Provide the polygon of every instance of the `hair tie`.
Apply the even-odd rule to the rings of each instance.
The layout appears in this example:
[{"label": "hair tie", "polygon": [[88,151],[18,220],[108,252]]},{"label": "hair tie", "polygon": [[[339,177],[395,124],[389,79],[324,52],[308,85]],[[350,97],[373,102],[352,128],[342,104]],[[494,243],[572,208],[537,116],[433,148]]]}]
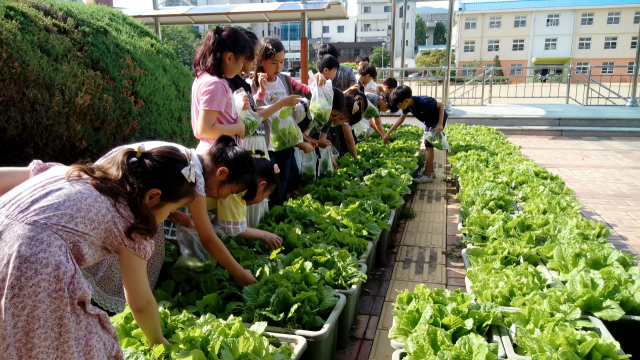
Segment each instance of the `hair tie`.
[{"label": "hair tie", "polygon": [[140,158],[142,154],[145,150],[145,149],[144,145],[140,144],[136,149],[136,154],[135,158],[138,159]]},{"label": "hair tie", "polygon": [[267,156],[263,155],[259,158],[264,159],[266,159],[266,157]]},{"label": "hair tie", "polygon": [[354,103],[354,105],[352,111],[352,115],[357,113],[359,110],[359,100],[356,100]]},{"label": "hair tie", "polygon": [[280,172],[280,170],[277,164],[275,164],[274,167],[274,172],[275,174],[279,174]]},{"label": "hair tie", "polygon": [[255,150],[250,150],[252,151],[252,155],[255,155]]}]

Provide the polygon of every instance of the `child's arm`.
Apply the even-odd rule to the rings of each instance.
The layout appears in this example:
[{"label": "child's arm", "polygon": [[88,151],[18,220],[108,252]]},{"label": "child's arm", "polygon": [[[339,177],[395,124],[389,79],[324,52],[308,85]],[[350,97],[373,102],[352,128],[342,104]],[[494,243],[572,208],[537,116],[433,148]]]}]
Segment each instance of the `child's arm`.
[{"label": "child's arm", "polygon": [[331,142],[327,140],[327,133],[321,132],[319,137],[318,146],[324,149],[324,148],[331,145]]},{"label": "child's arm", "polygon": [[147,275],[147,261],[125,247],[118,247],[117,251],[124,290],[126,300],[138,325],[143,332],[151,346],[158,344],[170,344],[163,336],[157,304],[150,287]]},{"label": "child's arm", "polygon": [[237,235],[238,237],[248,239],[257,239],[263,243],[270,247],[271,250],[275,250],[281,247],[282,243],[282,238],[275,234],[265,231],[248,227],[247,227],[245,231]]},{"label": "child's arm", "polygon": [[374,129],[378,134],[381,138],[384,138],[384,128],[382,124],[381,119],[378,115],[374,120],[373,124],[371,124]]},{"label": "child's arm", "polygon": [[202,109],[199,115],[197,127],[198,133],[200,137],[209,138],[217,138],[223,135],[236,135],[244,137],[245,129],[244,121],[238,121],[234,124],[230,124],[226,125],[217,123],[217,119],[219,111]]},{"label": "child's arm", "polygon": [[29,179],[31,174],[31,169],[27,167],[5,167],[0,169],[0,197],[15,187],[19,185],[23,182]]},{"label": "child's arm", "polygon": [[272,115],[278,111],[286,107],[290,107],[294,106],[299,103],[301,96],[297,95],[290,95],[279,100],[270,106],[265,106],[258,109],[258,114],[265,119]]},{"label": "child's arm", "polygon": [[296,80],[292,77],[290,77],[290,82],[293,89],[293,90],[297,90],[300,91],[306,95],[310,94],[310,87],[307,85],[301,83]]},{"label": "child's arm", "polygon": [[249,270],[245,270],[232,256],[226,247],[215,233],[210,221],[206,208],[206,197],[196,194],[195,198],[189,205],[189,210],[191,214],[197,231],[200,237],[202,243],[206,250],[227,270],[233,275],[240,286],[250,285],[257,282]]},{"label": "child's arm", "polygon": [[445,108],[444,104],[442,102],[438,101],[437,103],[437,107],[439,112],[439,118],[438,123],[436,127],[436,132],[442,132],[444,127],[443,124]]},{"label": "child's arm", "polygon": [[343,124],[342,127],[344,137],[348,147],[350,153],[353,159],[357,159],[357,150],[354,137],[350,126],[346,124]]},{"label": "child's arm", "polygon": [[406,118],[406,114],[403,113],[400,117],[387,133],[385,134],[383,138],[384,140],[384,144],[387,144],[389,139],[390,134],[394,131],[400,126],[401,126]]},{"label": "child's arm", "polygon": [[306,155],[307,154],[314,150],[314,148],[312,144],[302,141],[294,146],[304,151]]}]

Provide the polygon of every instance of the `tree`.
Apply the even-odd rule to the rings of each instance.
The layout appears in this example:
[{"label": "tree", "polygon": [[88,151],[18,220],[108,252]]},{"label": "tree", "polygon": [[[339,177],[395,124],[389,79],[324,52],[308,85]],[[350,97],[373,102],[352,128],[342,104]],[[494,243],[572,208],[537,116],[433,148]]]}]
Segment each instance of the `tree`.
[{"label": "tree", "polygon": [[[446,61],[446,49],[432,49],[430,50],[425,50],[419,55],[415,58],[415,62],[417,67],[440,67],[445,65]],[[455,54],[452,54],[451,61],[452,66],[455,61]],[[432,74],[436,73],[441,75],[443,71],[439,70],[438,71],[432,70]]]},{"label": "tree", "polygon": [[373,51],[371,55],[369,55],[370,63],[377,67],[382,67],[384,63],[387,67],[391,67],[391,61],[390,52],[385,49],[384,45],[379,47],[373,47]]},{"label": "tree", "polygon": [[434,32],[434,45],[445,45],[447,41],[446,38],[447,29],[444,23],[442,22],[437,22],[436,25]]},{"label": "tree", "polygon": [[501,69],[497,69],[501,67],[501,63],[498,55],[497,54],[494,58],[494,76],[504,76],[504,74],[502,70]]},{"label": "tree", "polygon": [[193,29],[193,26],[187,25],[182,26],[166,26],[162,27],[162,41],[171,48],[183,65],[184,65],[189,69],[193,69],[193,62],[196,49],[196,43],[201,34],[198,31]]},{"label": "tree", "polygon": [[416,14],[415,35],[415,44],[418,45],[426,45],[427,38],[429,37],[427,34],[427,29],[426,22],[421,18],[419,14]]}]

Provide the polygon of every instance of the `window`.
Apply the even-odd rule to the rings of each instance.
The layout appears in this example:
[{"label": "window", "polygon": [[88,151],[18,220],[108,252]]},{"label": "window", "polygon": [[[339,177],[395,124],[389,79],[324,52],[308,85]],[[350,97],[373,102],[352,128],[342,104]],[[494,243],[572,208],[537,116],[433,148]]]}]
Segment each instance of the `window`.
[{"label": "window", "polygon": [[388,24],[388,30],[391,30],[392,29],[390,24],[389,26]]},{"label": "window", "polygon": [[513,51],[523,51],[524,49],[524,39],[515,39],[517,40],[513,40],[512,52]]},{"label": "window", "polygon": [[410,23],[408,23],[407,22],[406,27],[407,30],[410,29]]},{"label": "window", "polygon": [[603,66],[601,72],[601,74],[613,74],[614,72],[614,68],[610,66],[614,66],[616,64],[613,62],[603,62],[602,64]]},{"label": "window", "polygon": [[489,40],[488,43],[488,51],[491,52],[495,52],[499,51],[499,40]]},{"label": "window", "polygon": [[466,52],[475,52],[475,41],[465,41],[463,51]]},{"label": "window", "polygon": [[344,33],[344,26],[338,26],[337,28],[337,32],[340,33]]},{"label": "window", "polygon": [[511,69],[510,70],[510,74],[511,76],[516,75],[522,75],[522,69],[523,65],[521,64],[515,63],[517,64],[512,64],[510,65]]},{"label": "window", "polygon": [[526,15],[521,15],[523,16],[515,16],[514,27],[517,28],[522,28],[526,27]]},{"label": "window", "polygon": [[559,22],[560,14],[549,14],[547,17],[546,27],[555,27],[559,26]]},{"label": "window", "polygon": [[371,24],[364,24],[364,28],[363,31],[370,31],[371,29]]},{"label": "window", "polygon": [[636,11],[634,17],[634,22],[632,23],[636,24],[640,24],[640,11]]},{"label": "window", "polygon": [[632,37],[631,42],[631,49],[637,49],[638,43],[638,38],[639,37],[636,36]]},{"label": "window", "polygon": [[617,47],[617,41],[618,37],[605,37],[604,49],[616,49]]},{"label": "window", "polygon": [[323,34],[329,33],[329,26],[323,26]]},{"label": "window", "polygon": [[265,30],[262,30],[262,34],[263,38],[265,34],[264,31]]},{"label": "window", "polygon": [[591,48],[591,37],[585,37],[583,38],[579,38],[578,49],[585,50],[587,50]]},{"label": "window", "polygon": [[387,13],[391,13],[392,11],[392,6],[384,6],[384,12]]},{"label": "window", "polygon": [[[475,69],[464,69],[462,70],[461,71],[461,76],[466,77],[474,76],[475,72]],[[464,64],[463,63],[462,67],[469,67],[472,65]]]},{"label": "window", "polygon": [[589,63],[587,62],[577,62],[576,65],[576,70],[582,72],[583,74],[587,74],[588,72]]},{"label": "window", "polygon": [[410,5],[407,5],[407,11],[411,10],[410,9]]},{"label": "window", "polygon": [[581,18],[581,25],[584,26],[589,26],[593,25],[594,15],[594,13],[582,13]]},{"label": "window", "polygon": [[628,65],[629,65],[627,69],[627,74],[633,74],[634,68],[634,66],[635,62],[631,61],[633,62],[629,62]]},{"label": "window", "polygon": [[406,42],[405,46],[409,46],[408,40],[406,40]]},{"label": "window", "polygon": [[607,21],[607,25],[610,25],[619,24],[620,20],[620,12],[609,12],[608,14]]},{"label": "window", "polygon": [[472,17],[470,18],[465,18],[465,30],[476,29],[476,17]]},{"label": "window", "polygon": [[557,46],[557,38],[546,38],[545,41],[545,45],[544,49],[547,50],[556,50]]},{"label": "window", "polygon": [[364,9],[364,13],[371,13],[371,7],[369,6],[365,6]]},{"label": "window", "polygon": [[403,18],[403,6],[400,6],[399,13],[399,18]]},{"label": "window", "polygon": [[353,54],[355,58],[356,57],[360,55],[360,50],[361,49],[357,48],[353,50]]},{"label": "window", "polygon": [[489,28],[500,28],[501,26],[501,16],[492,16],[494,17],[490,17]]}]

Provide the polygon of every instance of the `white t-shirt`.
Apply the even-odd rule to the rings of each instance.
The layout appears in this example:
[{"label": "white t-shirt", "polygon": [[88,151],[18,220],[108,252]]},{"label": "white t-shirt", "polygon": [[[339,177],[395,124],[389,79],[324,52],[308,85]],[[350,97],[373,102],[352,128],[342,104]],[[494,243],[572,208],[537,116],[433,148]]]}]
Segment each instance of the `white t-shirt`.
[{"label": "white t-shirt", "polygon": [[124,149],[137,149],[139,145],[143,145],[146,151],[159,147],[166,146],[171,146],[177,148],[186,156],[187,152],[191,155],[191,159],[194,161],[196,169],[196,193],[206,197],[203,173],[203,167],[199,159],[195,149],[190,149],[179,144],[161,141],[147,141],[127,145],[123,145],[113,149],[96,161],[96,165],[102,162]]},{"label": "white t-shirt", "polygon": [[375,82],[376,81],[372,80],[366,85],[364,85],[365,89],[368,89],[374,92],[375,93],[377,89],[376,86]]},{"label": "white t-shirt", "polygon": [[[267,82],[265,90],[265,96],[264,101],[266,105],[271,105],[283,98],[287,96],[287,92],[285,86],[282,81],[280,77],[276,77],[276,81],[272,82]],[[269,151],[273,151],[273,145],[269,141],[268,148]],[[271,129],[272,120],[269,118],[269,125]]]}]

